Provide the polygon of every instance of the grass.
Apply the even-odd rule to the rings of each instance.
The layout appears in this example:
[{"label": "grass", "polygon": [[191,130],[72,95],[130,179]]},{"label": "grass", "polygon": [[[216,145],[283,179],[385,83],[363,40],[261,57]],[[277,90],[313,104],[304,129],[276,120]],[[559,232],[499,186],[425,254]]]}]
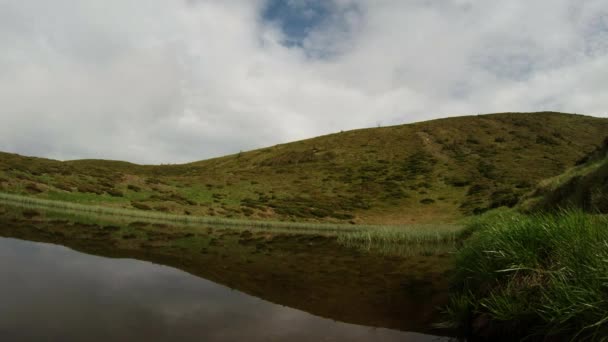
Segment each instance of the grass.
[{"label": "grass", "polygon": [[608,213],[608,158],[604,158],[593,161],[570,170],[563,175],[553,178],[541,183],[537,189],[526,197],[519,206],[522,210],[531,211],[540,210],[549,211],[561,208],[568,208],[573,207],[580,208],[589,212],[595,212]]},{"label": "grass", "polygon": [[539,187],[544,188],[548,190],[555,190],[564,185],[572,178],[585,176],[597,170],[606,161],[601,159],[592,162],[574,167],[559,175],[539,182]]},{"label": "grass", "polygon": [[556,214],[546,214],[520,215],[511,213],[472,223],[474,233],[457,255],[453,281],[454,291],[451,295],[451,303],[447,311],[452,323],[470,330],[479,335],[502,336],[543,340],[552,336],[558,340],[608,340],[608,217],[588,214],[579,211],[563,211]]},{"label": "grass", "polygon": [[388,255],[429,255],[453,252],[456,248],[462,234],[462,227],[458,225],[429,225],[412,225],[405,227],[385,227],[341,234],[338,237],[338,241],[344,245],[350,247],[358,248],[366,251]]}]

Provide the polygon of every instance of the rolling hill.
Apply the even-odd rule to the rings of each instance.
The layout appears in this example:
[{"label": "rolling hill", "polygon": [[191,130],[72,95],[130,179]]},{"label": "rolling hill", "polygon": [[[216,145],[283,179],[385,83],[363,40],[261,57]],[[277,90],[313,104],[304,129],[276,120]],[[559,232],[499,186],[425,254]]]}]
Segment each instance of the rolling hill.
[{"label": "rolling hill", "polygon": [[506,113],[448,118],[405,125],[348,131],[198,162],[179,165],[138,165],[125,162],[98,160],[57,161],[5,153],[0,153],[0,191],[73,202],[187,214],[259,219],[391,224],[448,221],[501,206],[514,206],[522,196],[534,189],[539,181],[559,175],[600,147],[608,132],[608,119],[543,111],[539,113]]}]

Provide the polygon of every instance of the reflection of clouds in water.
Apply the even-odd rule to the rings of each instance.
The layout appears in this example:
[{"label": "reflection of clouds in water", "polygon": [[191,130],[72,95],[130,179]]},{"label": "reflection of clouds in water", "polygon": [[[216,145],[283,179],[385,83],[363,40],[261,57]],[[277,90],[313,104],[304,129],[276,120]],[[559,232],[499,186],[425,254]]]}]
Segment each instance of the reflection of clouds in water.
[{"label": "reflection of clouds in water", "polygon": [[172,268],[134,260],[101,258],[76,252],[63,247],[0,238],[0,275],[7,280],[0,283],[0,331],[5,337],[15,333],[19,339],[102,340],[190,340],[223,341],[245,340],[252,341],[294,340],[299,341],[367,341],[371,340],[394,341],[420,341],[429,339],[420,335],[351,325],[317,317],[304,312],[264,301]]}]

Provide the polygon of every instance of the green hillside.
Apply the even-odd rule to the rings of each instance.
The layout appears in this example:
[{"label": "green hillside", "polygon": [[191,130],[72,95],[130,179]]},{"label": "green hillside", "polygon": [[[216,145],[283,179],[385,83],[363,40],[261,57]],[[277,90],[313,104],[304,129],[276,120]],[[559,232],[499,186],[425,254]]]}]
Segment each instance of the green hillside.
[{"label": "green hillside", "polygon": [[538,188],[528,195],[524,197],[520,206],[524,211],[553,211],[560,208],[564,209],[577,208],[590,212],[608,213],[608,138],[605,138],[603,145],[580,161],[577,166],[558,176],[540,182]]},{"label": "green hillside", "polygon": [[577,115],[544,112],[540,113],[509,113],[449,118],[399,126],[354,130],[183,165],[142,166],[119,161],[85,160],[65,162],[0,153],[0,191],[82,203],[186,214],[262,219],[272,219],[355,222],[360,223],[401,223],[447,221],[500,206],[514,206],[523,194],[530,192],[540,180],[558,175],[572,167],[585,156],[598,148],[608,133],[608,119]]}]

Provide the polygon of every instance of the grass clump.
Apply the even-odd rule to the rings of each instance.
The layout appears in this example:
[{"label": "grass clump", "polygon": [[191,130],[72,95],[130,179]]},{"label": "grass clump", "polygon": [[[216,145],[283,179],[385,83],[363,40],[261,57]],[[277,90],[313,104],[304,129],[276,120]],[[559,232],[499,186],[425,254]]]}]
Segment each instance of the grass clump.
[{"label": "grass clump", "polygon": [[605,340],[608,335],[608,219],[604,216],[589,215],[580,211],[563,211],[556,214],[535,214],[527,216],[515,214],[495,216],[491,219],[473,223],[475,232],[457,254],[453,281],[454,287],[451,304],[447,311],[453,323],[465,328],[472,334],[488,338],[503,336],[538,339],[554,336],[559,340]]},{"label": "grass clump", "polygon": [[398,227],[393,227],[387,226],[341,234],[338,237],[338,242],[348,247],[358,248],[366,251],[377,252],[387,255],[397,255],[404,256],[440,254],[454,251],[462,233],[462,226],[448,224],[442,225],[421,224]]}]

